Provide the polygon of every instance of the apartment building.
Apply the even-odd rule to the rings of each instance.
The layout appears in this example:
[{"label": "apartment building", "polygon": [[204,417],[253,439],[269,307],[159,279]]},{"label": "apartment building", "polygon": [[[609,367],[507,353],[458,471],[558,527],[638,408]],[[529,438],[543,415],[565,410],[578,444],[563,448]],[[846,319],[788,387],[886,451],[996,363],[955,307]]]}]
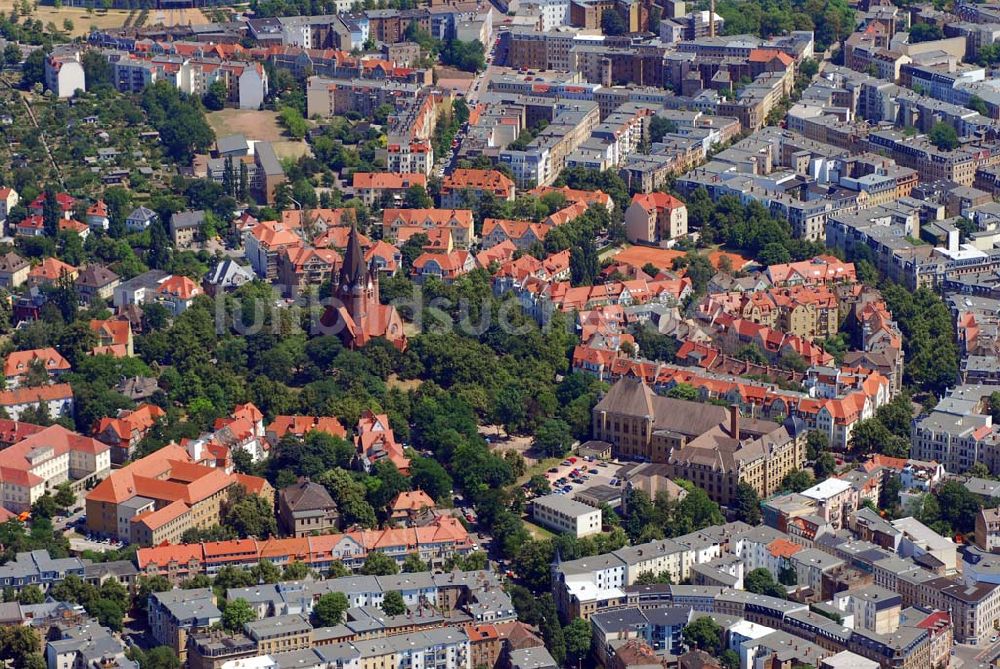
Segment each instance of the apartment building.
[{"label": "apartment building", "polygon": [[1000,509],[983,509],[977,514],[975,528],[975,542],[978,547],[987,552],[1000,552]]},{"label": "apartment building", "polygon": [[441,185],[441,208],[454,208],[474,206],[487,192],[498,201],[513,201],[515,197],[515,185],[507,176],[497,170],[461,169],[454,170],[450,175],[445,176]]},{"label": "apartment building", "polygon": [[534,499],[532,503],[532,517],[536,522],[560,533],[569,533],[579,538],[600,533],[602,529],[602,513],[600,509],[570,499],[563,495],[552,494]]},{"label": "apartment building", "polygon": [[560,100],[553,107],[551,122],[524,150],[505,149],[500,152],[499,161],[509,167],[514,175],[514,180],[518,188],[531,188],[550,185],[565,166],[567,157],[589,138],[600,121],[600,110],[597,103],[588,101]]},{"label": "apartment building", "polygon": [[264,655],[307,649],[313,647],[313,628],[307,617],[299,614],[272,616],[246,623],[244,630],[247,636],[256,643],[258,653]]},{"label": "apartment building", "polygon": [[148,595],[147,614],[151,637],[159,644],[167,646],[175,652],[182,663],[186,661],[188,648],[188,636],[208,631],[212,626],[220,623],[222,615],[216,604],[216,596],[209,587],[199,589],[176,589]]},{"label": "apartment building", "polygon": [[123,465],[132,457],[138,445],[158,420],[164,418],[166,414],[160,407],[150,404],[142,404],[133,410],[120,410],[116,417],[103,417],[95,426],[93,434],[97,440],[109,446],[111,450],[111,460],[114,464]]},{"label": "apartment building", "polygon": [[632,243],[665,244],[686,235],[688,230],[686,205],[676,198],[666,193],[655,192],[646,194],[637,193],[625,213],[626,236]]},{"label": "apartment building", "polygon": [[75,48],[68,46],[56,48],[44,61],[45,87],[59,98],[68,98],[73,96],[77,90],[86,91],[86,84],[85,75],[81,59],[81,52]]},{"label": "apartment building", "polygon": [[472,211],[465,209],[384,209],[383,214],[383,234],[390,242],[397,239],[402,231],[423,232],[440,229],[448,230],[455,248],[459,250],[467,250],[475,240]]},{"label": "apartment building", "polygon": [[352,177],[352,183],[355,193],[367,206],[372,207],[377,205],[381,208],[402,206],[407,192],[411,188],[417,186],[426,188],[428,178],[422,173],[375,173],[355,172]]}]

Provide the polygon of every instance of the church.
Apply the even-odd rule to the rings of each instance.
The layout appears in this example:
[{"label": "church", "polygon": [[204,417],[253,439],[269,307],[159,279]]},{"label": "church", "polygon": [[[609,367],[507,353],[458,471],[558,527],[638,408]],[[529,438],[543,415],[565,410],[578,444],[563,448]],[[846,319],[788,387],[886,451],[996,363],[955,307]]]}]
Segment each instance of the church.
[{"label": "church", "polygon": [[366,264],[356,226],[352,226],[338,280],[333,290],[334,304],[328,308],[322,319],[323,326],[336,332],[347,347],[354,349],[361,348],[374,338],[383,337],[399,350],[404,350],[407,343],[402,320],[395,306],[379,304],[379,272],[374,262]]}]

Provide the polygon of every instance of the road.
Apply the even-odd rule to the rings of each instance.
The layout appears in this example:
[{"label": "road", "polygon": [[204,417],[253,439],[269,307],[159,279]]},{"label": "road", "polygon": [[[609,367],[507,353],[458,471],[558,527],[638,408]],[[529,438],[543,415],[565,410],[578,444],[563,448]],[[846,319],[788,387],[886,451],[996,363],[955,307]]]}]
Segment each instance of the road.
[{"label": "road", "polygon": [[[477,104],[480,93],[487,89],[489,81],[496,71],[493,64],[498,50],[499,37],[491,42],[489,50],[485,53],[487,65],[485,69],[475,75],[465,97],[466,103],[471,107]],[[447,174],[451,174],[457,164],[458,154],[467,131],[467,126],[460,129],[455,138],[457,142],[446,156],[440,156],[436,162],[434,173],[442,177]]]}]

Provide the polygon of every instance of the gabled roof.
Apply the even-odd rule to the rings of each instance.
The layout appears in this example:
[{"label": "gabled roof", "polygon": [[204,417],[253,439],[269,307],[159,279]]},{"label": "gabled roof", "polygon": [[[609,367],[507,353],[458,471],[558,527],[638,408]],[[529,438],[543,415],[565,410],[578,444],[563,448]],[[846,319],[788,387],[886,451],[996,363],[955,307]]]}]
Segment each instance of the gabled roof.
[{"label": "gabled roof", "polygon": [[77,268],[53,257],[48,257],[30,270],[29,277],[36,281],[40,281],[53,282],[58,280],[63,274],[72,275],[77,272]]},{"label": "gabled roof", "polygon": [[23,351],[16,351],[9,354],[5,361],[4,368],[5,376],[10,377],[27,374],[33,362],[40,361],[48,373],[69,371],[71,367],[68,361],[52,347],[46,348]]},{"label": "gabled roof", "polygon": [[282,489],[280,494],[286,505],[293,511],[322,511],[337,506],[329,493],[323,485],[304,479],[295,484]]}]

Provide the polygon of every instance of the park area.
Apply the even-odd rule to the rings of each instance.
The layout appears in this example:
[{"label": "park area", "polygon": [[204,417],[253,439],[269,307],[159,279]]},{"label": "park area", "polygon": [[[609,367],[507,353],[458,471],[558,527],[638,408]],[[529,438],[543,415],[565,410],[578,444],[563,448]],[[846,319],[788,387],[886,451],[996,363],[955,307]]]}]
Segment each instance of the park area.
[{"label": "park area", "polygon": [[[64,31],[64,21],[69,19],[74,27],[67,33],[72,37],[84,36],[90,33],[92,28],[103,29],[122,26],[132,13],[134,20],[141,11],[96,9],[91,11],[81,7],[56,7],[52,5],[36,5],[31,3],[32,11],[28,14],[32,19],[39,20],[44,24],[53,23],[59,31]],[[150,10],[145,22],[146,25],[168,24],[175,25],[198,25],[208,23],[208,19],[197,9],[181,9],[173,11]],[[20,13],[22,3],[18,0],[0,0],[0,11],[8,14],[13,11]]]},{"label": "park area", "polygon": [[278,120],[278,114],[273,111],[244,110],[228,108],[208,113],[206,117],[217,138],[235,134],[242,134],[249,140],[267,141],[272,144],[279,159],[296,159],[311,152],[306,141],[288,139]]}]

